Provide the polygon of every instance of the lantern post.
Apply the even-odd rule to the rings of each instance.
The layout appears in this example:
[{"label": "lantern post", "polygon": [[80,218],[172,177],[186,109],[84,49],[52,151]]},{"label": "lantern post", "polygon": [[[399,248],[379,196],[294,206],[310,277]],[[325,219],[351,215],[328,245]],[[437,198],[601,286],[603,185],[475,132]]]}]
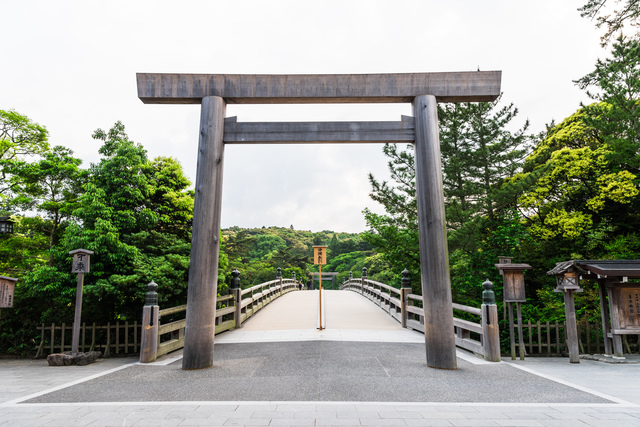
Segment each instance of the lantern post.
[{"label": "lantern post", "polygon": [[557,284],[555,292],[562,292],[564,296],[566,321],[565,330],[569,352],[570,363],[579,363],[579,347],[574,297],[574,292],[580,292],[584,291],[580,287],[578,274],[573,266],[563,273],[556,275]]},{"label": "lantern post", "polygon": [[526,301],[524,275],[524,271],[533,268],[527,264],[517,264],[511,263],[511,258],[505,257],[500,257],[498,261],[501,263],[494,265],[499,269],[500,273],[503,277],[503,291],[504,303],[508,304],[509,326],[511,353],[512,360],[516,360],[516,346],[514,333],[513,304],[515,301],[517,314],[518,342],[520,360],[524,360],[525,356],[521,308],[520,303]]},{"label": "lantern post", "polygon": [[94,252],[84,249],[79,249],[68,252],[73,256],[72,273],[78,273],[75,310],[72,340],[72,357],[77,357],[78,349],[80,330],[80,326],[82,305],[83,283],[84,273],[89,273],[90,257]]}]

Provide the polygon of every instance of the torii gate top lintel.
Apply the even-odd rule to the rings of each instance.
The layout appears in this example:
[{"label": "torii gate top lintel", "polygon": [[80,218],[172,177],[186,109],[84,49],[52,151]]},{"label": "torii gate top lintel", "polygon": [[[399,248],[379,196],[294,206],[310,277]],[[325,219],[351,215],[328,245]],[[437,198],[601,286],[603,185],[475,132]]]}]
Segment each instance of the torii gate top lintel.
[{"label": "torii gate top lintel", "polygon": [[223,97],[226,103],[235,104],[252,104],[351,103],[395,103],[412,102],[417,95],[434,95],[438,102],[476,102],[493,101],[499,96],[501,87],[501,71],[477,71],[473,72],[402,73],[390,74],[249,75],[239,74],[189,74],[137,73],[138,96],[145,104],[200,104],[203,97],[216,96]]}]

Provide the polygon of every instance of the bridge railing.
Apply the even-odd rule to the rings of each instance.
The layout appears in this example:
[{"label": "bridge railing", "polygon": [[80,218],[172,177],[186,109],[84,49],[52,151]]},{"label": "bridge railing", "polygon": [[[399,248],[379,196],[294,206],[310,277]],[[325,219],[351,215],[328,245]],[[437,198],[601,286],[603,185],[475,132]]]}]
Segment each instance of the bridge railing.
[{"label": "bridge railing", "polygon": [[[215,334],[235,328],[241,327],[242,323],[253,316],[261,309],[277,298],[291,291],[298,289],[298,283],[295,278],[287,279],[282,278],[278,267],[278,277],[274,280],[262,283],[246,289],[240,289],[239,280],[239,272],[234,269],[233,276],[231,294],[217,298],[216,305],[215,328]],[[157,301],[156,284],[152,282],[148,285],[149,289],[143,310],[143,317],[140,356],[140,362],[145,363],[154,362],[156,358],[184,347],[184,339],[186,319],[178,320],[163,324],[159,320],[164,316],[175,315],[186,311],[187,306],[183,305],[160,310]]]},{"label": "bridge railing", "polygon": [[[492,290],[493,284],[487,281],[482,286],[486,289],[483,293],[483,305],[479,308],[453,303],[452,310],[466,313],[479,317],[479,323],[459,318],[454,316],[453,320],[456,346],[469,350],[482,356],[489,361],[500,361],[500,352],[499,331],[495,298]],[[403,326],[424,333],[424,319],[423,298],[419,295],[411,294],[406,269],[403,273],[403,287],[400,289],[368,279],[366,275],[366,269],[363,269],[363,275],[361,279],[351,277],[342,284],[340,290],[349,290],[360,293],[365,297],[377,304]]]}]

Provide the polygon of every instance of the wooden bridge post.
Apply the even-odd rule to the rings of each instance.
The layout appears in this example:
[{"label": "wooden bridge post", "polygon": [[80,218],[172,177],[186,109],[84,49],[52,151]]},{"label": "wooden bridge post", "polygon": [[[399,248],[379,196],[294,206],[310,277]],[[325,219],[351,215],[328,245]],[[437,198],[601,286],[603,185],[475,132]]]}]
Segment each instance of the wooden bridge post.
[{"label": "wooden bridge post", "polygon": [[486,361],[501,362],[500,347],[500,342],[498,318],[497,306],[495,303],[495,294],[493,290],[493,283],[488,280],[481,284],[484,289],[483,294],[483,303],[481,306],[481,312],[483,339],[482,343],[484,351],[484,357]]},{"label": "wooden bridge post", "polygon": [[281,297],[284,293],[283,284],[282,271],[281,267],[278,267],[277,270],[276,278],[279,280],[279,291]]},{"label": "wooden bridge post", "polygon": [[443,186],[436,97],[432,95],[419,95],[414,98],[413,105],[415,120],[415,146],[416,192],[417,197],[421,271],[426,352],[427,366],[444,369],[457,369],[457,365],[453,318],[445,222]]},{"label": "wooden bridge post", "polygon": [[242,328],[242,320],[241,316],[242,306],[242,301],[240,281],[239,277],[240,273],[236,268],[232,272],[232,277],[230,287],[234,297],[234,303],[235,311],[234,316],[235,324],[235,328]]},{"label": "wooden bridge post", "polygon": [[405,269],[401,273],[402,277],[401,282],[400,297],[401,295],[401,324],[402,328],[406,328],[407,321],[408,315],[407,308],[408,300],[408,296],[411,292],[411,286],[409,276],[410,272]]},{"label": "wooden bridge post", "polygon": [[157,289],[158,285],[152,281],[147,285],[148,291],[145,298],[145,304],[143,308],[142,328],[140,350],[140,363],[148,363],[156,361],[159,341],[158,337],[159,317],[159,310]]},{"label": "wooden bridge post", "polygon": [[223,132],[225,111],[226,107],[223,98],[216,96],[206,96],[202,98],[201,109],[198,160],[195,189],[195,201],[193,219],[191,256],[190,263],[184,348],[182,369],[196,369],[212,367],[213,359],[218,271],[218,260],[220,245],[220,225],[222,198],[223,159],[224,155]]},{"label": "wooden bridge post", "polygon": [[361,283],[362,291],[362,295],[364,295],[365,291],[365,285],[367,278],[367,271],[366,267],[363,267],[362,270]]}]

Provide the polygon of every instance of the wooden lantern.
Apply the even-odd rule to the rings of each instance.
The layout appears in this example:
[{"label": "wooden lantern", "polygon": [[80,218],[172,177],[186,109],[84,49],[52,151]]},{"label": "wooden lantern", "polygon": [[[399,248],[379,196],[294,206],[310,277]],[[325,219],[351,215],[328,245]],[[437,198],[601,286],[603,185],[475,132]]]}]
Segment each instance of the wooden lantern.
[{"label": "wooden lantern", "polygon": [[524,275],[524,271],[533,268],[527,264],[513,264],[509,263],[507,264],[498,264],[494,265],[500,270],[501,275],[503,275],[503,294],[505,302],[526,302],[525,288]]},{"label": "wooden lantern", "polygon": [[7,217],[0,217],[0,234],[9,234],[13,233],[13,224],[14,222]]}]

